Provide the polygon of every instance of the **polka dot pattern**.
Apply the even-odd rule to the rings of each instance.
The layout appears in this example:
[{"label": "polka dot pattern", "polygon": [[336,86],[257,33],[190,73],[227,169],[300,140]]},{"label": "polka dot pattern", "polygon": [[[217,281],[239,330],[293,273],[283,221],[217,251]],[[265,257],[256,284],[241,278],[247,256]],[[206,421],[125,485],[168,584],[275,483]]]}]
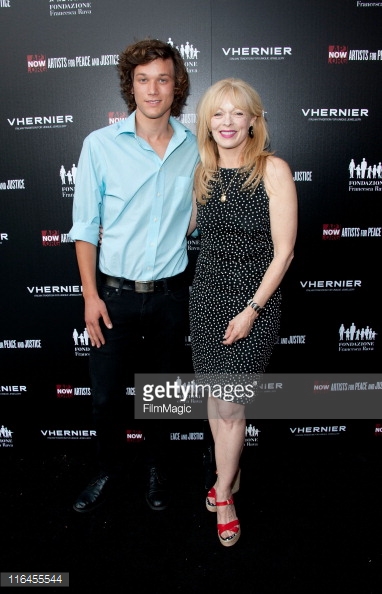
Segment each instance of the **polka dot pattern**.
[{"label": "polka dot pattern", "polygon": [[[229,186],[226,203],[222,203],[219,198],[223,192],[218,179],[212,182],[212,195],[205,205],[198,205],[197,225],[201,233],[201,249],[197,260],[190,299],[190,324],[193,365],[196,376],[215,378],[217,382],[223,377],[236,377],[264,373],[279,333],[281,296],[279,288],[268,301],[262,313],[256,320],[248,337],[230,345],[223,345],[222,340],[229,321],[245,308],[248,300],[252,298],[273,257],[273,246],[271,237],[269,211],[269,199],[262,183],[253,191],[240,189],[245,178],[235,169],[220,169],[220,176],[224,190]],[[250,402],[242,398],[238,401],[243,404]]]}]

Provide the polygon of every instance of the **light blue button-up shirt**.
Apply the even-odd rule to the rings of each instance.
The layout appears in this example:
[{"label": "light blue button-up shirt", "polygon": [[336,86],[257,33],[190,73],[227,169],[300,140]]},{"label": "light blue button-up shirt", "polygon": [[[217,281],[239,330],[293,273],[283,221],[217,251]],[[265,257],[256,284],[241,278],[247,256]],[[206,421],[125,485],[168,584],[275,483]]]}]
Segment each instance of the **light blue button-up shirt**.
[{"label": "light blue button-up shirt", "polygon": [[77,169],[73,209],[73,225],[69,233],[72,240],[82,240],[98,245],[99,225],[103,225],[103,235],[99,261],[100,271],[108,275],[135,280],[153,280],[173,276],[185,270],[188,261],[186,233],[191,214],[193,179],[194,171],[199,159],[195,135],[172,116],[170,122],[174,132],[162,160],[146,141],[135,134],[135,112],[125,120],[90,133],[84,141]]}]

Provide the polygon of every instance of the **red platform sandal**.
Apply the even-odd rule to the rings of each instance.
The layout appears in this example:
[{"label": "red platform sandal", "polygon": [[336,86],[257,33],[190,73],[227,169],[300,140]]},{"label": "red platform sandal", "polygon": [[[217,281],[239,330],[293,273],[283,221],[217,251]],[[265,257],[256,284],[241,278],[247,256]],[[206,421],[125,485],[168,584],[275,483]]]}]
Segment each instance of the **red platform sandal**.
[{"label": "red platform sandal", "polygon": [[[238,540],[240,536],[241,532],[240,523],[237,518],[225,524],[217,524],[218,536],[220,541],[223,546],[228,547],[233,546]],[[233,498],[220,502],[216,502],[216,506],[220,506],[233,505],[234,503]],[[225,538],[221,536],[223,532],[228,530],[235,533]]]}]

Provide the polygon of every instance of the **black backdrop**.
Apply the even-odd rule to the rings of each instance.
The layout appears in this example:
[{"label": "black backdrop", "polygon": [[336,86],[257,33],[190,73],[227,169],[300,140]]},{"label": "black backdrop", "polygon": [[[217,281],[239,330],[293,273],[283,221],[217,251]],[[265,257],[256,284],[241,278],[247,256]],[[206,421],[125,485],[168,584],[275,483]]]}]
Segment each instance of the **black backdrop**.
[{"label": "black backdrop", "polygon": [[[290,163],[296,182],[299,201],[299,229],[295,259],[283,284],[284,312],[279,340],[269,370],[278,374],[311,374],[313,393],[336,373],[371,374],[378,380],[380,370],[380,276],[382,171],[379,135],[381,131],[382,4],[348,0],[322,0],[312,3],[301,0],[259,2],[255,0],[149,0],[144,4],[123,0],[94,0],[74,3],[68,0],[0,0],[2,92],[0,107],[2,154],[0,162],[0,247],[2,274],[0,345],[0,446],[24,448],[72,441],[79,448],[92,441],[87,339],[84,334],[83,303],[73,244],[66,236],[70,228],[75,169],[85,134],[128,115],[120,93],[115,64],[118,53],[130,43],[149,35],[175,44],[184,54],[191,80],[191,94],[181,120],[194,131],[197,99],[210,84],[226,76],[242,77],[256,87],[264,103],[274,151]],[[255,445],[280,436],[287,441],[302,436],[373,438],[378,435],[382,411],[376,397],[371,411],[353,416],[344,406],[339,417],[321,419],[289,415],[248,421],[247,445]],[[172,429],[168,439],[203,439],[204,423],[179,420]],[[142,439],[139,422],[130,417],[126,418],[127,442]],[[198,251],[198,240],[189,240],[190,276]],[[362,386],[356,396],[360,403],[377,384]],[[190,362],[189,336],[185,336],[185,360]],[[126,385],[126,400],[132,402],[134,386]]]}]

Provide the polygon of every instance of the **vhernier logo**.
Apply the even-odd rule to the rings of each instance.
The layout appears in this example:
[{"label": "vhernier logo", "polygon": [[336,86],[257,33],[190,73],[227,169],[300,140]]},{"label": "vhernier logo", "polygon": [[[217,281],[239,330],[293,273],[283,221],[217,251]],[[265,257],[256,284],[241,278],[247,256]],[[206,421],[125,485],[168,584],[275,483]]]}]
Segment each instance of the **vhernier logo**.
[{"label": "vhernier logo", "polygon": [[300,427],[290,427],[290,431],[293,435],[298,436],[314,435],[318,436],[329,435],[327,434],[334,435],[338,435],[342,433],[346,432],[346,426],[304,426]]},{"label": "vhernier logo", "polygon": [[49,116],[31,116],[7,118],[8,124],[16,130],[33,129],[49,129],[66,128],[68,124],[73,123],[73,115],[51,115]]},{"label": "vhernier logo", "polygon": [[0,385],[0,395],[4,394],[9,395],[19,395],[23,393],[25,394],[27,392],[27,388],[26,386],[18,385]]},{"label": "vhernier logo", "polygon": [[306,117],[310,121],[361,121],[363,117],[368,117],[370,111],[366,108],[351,108],[347,107],[331,108],[319,108],[313,108],[301,109],[303,116]]},{"label": "vhernier logo", "polygon": [[248,47],[247,47],[240,47],[222,48],[224,55],[230,59],[228,60],[284,60],[286,56],[292,56],[292,48],[287,46]]},{"label": "vhernier logo", "polygon": [[360,288],[362,284],[362,280],[347,279],[349,280],[314,280],[300,281],[300,286],[308,292],[323,291],[331,291],[335,292],[342,291],[353,291],[357,288]]},{"label": "vhernier logo", "polygon": [[57,297],[78,296],[82,296],[82,286],[78,285],[46,285],[44,286],[27,286],[27,292],[35,297]]},{"label": "vhernier logo", "polygon": [[41,429],[41,433],[45,438],[50,439],[69,439],[73,440],[80,439],[90,439],[96,437],[96,430],[85,430],[77,429],[73,430],[63,429],[45,430]]}]

